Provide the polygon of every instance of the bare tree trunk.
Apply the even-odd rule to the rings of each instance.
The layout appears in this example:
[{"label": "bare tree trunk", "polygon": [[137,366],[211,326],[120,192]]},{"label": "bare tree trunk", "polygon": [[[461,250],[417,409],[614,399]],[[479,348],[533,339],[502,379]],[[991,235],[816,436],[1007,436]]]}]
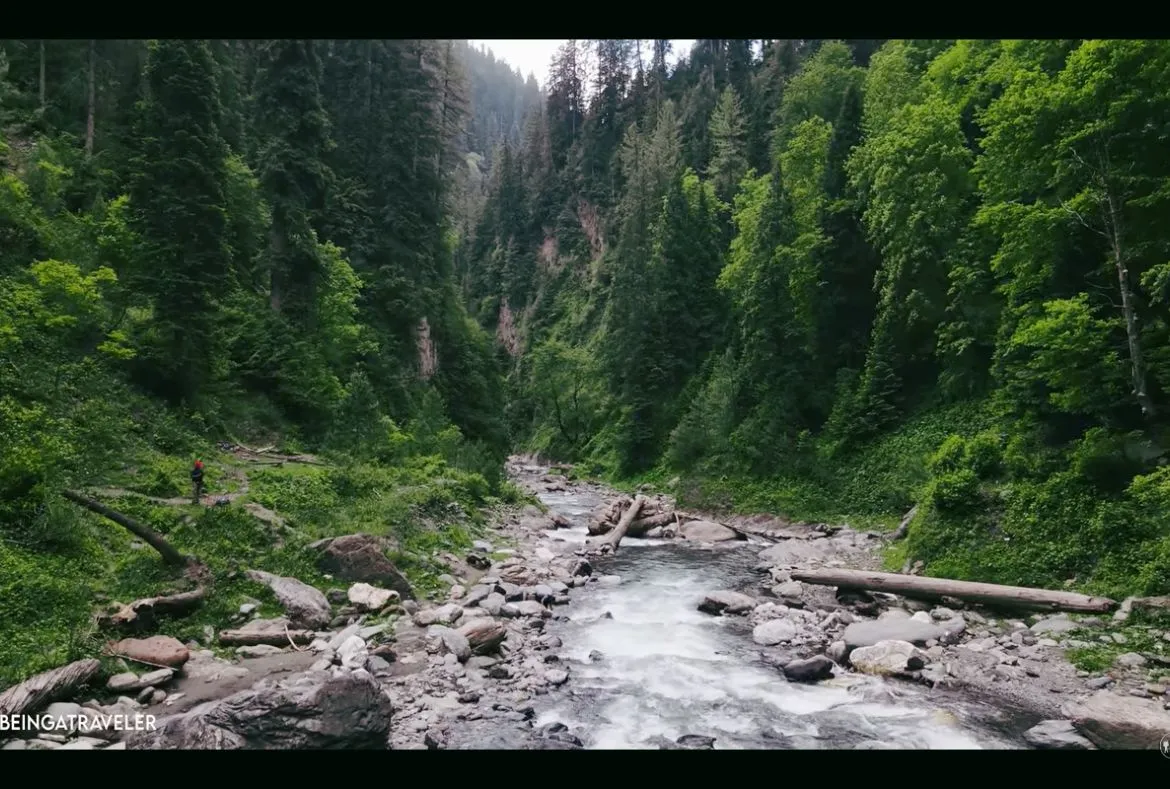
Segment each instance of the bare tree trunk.
[{"label": "bare tree trunk", "polygon": [[66,697],[70,692],[86,683],[96,675],[102,666],[99,660],[91,658],[81,660],[37,675],[3,692],[0,696],[0,715],[10,715],[31,714],[44,705]]},{"label": "bare tree trunk", "polygon": [[158,616],[175,615],[187,615],[203,603],[207,595],[207,591],[203,586],[194,590],[160,597],[140,599],[124,606],[117,612],[101,619],[103,625],[117,629],[142,631],[155,627]]},{"label": "bare tree trunk", "polygon": [[818,569],[792,572],[791,579],[815,585],[835,586],[839,589],[874,591],[902,594],[908,597],[936,598],[946,596],[965,601],[1027,609],[1079,611],[1101,613],[1117,608],[1117,602],[1108,598],[1092,597],[1077,593],[913,576],[900,574],[841,569]]},{"label": "bare tree trunk", "polygon": [[647,500],[643,496],[639,495],[634,500],[621,519],[609,537],[606,544],[616,553],[621,541],[626,535],[632,523],[637,517]]},{"label": "bare tree trunk", "polygon": [[282,269],[285,262],[286,243],[283,233],[284,226],[282,221],[283,211],[279,210],[274,219],[270,231],[270,242],[272,251],[271,260],[269,290],[269,301],[270,307],[274,312],[281,313],[282,306],[284,273]]},{"label": "bare tree trunk", "polygon": [[45,41],[40,39],[39,54],[39,103],[42,114],[46,107],[46,60]]},{"label": "bare tree trunk", "polygon": [[289,630],[277,632],[251,632],[240,630],[223,630],[217,636],[218,643],[222,646],[254,646],[258,645],[285,646],[291,642],[295,645],[309,644],[316,636],[315,631],[301,630]]},{"label": "bare tree trunk", "polygon": [[85,145],[85,151],[87,155],[92,155],[94,147],[96,100],[96,40],[89,40],[88,77],[87,119]]},{"label": "bare tree trunk", "polygon": [[122,526],[155,549],[167,564],[185,566],[193,564],[193,560],[179,552],[160,535],[152,529],[92,499],[72,491],[67,490],[62,493],[69,500]]},{"label": "bare tree trunk", "polygon": [[1156,415],[1154,403],[1148,392],[1144,359],[1141,346],[1137,315],[1133,302],[1133,295],[1121,237],[1122,232],[1120,210],[1117,197],[1106,188],[1108,215],[1109,237],[1114,262],[1117,272],[1131,365],[1131,377],[1134,394],[1146,418],[1151,419]]}]

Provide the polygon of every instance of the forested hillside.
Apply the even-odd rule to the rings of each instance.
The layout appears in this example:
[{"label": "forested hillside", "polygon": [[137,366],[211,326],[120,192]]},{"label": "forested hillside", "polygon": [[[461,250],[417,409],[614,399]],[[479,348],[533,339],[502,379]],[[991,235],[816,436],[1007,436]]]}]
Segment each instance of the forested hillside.
[{"label": "forested hillside", "polygon": [[[621,480],[671,482],[690,503],[770,510],[797,518],[896,522],[917,504],[892,563],[939,575],[995,582],[1095,588],[1109,594],[1170,593],[1170,473],[1164,466],[1170,365],[1167,126],[1170,45],[1153,41],[701,41],[678,68],[667,71],[666,42],[604,41],[566,44],[551,69],[546,106],[527,126],[524,141],[499,155],[466,272],[470,308],[512,356],[507,420],[518,443]],[[581,67],[587,53],[597,66],[587,79]]]},{"label": "forested hillside", "polygon": [[[502,495],[502,462],[507,450],[501,365],[490,338],[467,313],[454,274],[469,137],[483,144],[503,135],[500,95],[519,103],[526,84],[490,72],[478,93],[493,105],[473,123],[470,80],[457,41],[17,41],[0,41],[0,683],[96,650],[90,615],[96,604],[162,593],[179,581],[129,534],[73,505],[61,493],[77,489],[156,529],[210,567],[218,584],[203,620],[220,624],[245,599],[271,600],[258,585],[240,580],[237,571],[253,568],[316,578],[301,549],[314,538],[360,531],[392,534],[401,541],[400,565],[422,586],[444,570],[430,561],[437,549],[463,541],[479,507]],[[233,444],[324,456],[320,461],[241,464]],[[196,458],[204,460],[210,506],[192,506],[188,472]]]},{"label": "forested hillside", "polygon": [[[62,495],[70,491],[148,524],[209,569],[216,588],[200,615],[163,626],[184,639],[229,620],[250,599],[274,612],[271,594],[241,572],[257,568],[328,588],[306,548],[320,538],[361,532],[394,537],[393,559],[420,591],[438,587],[444,551],[468,547],[486,508],[517,496],[501,474],[508,449],[532,450],[622,483],[671,486],[685,504],[890,526],[913,513],[889,562],[933,575],[1124,594],[1170,594],[1170,472],[1165,467],[1170,359],[1167,115],[1170,45],[1153,41],[924,41],[702,40],[673,68],[667,41],[569,41],[554,61],[544,88],[461,41],[21,41],[0,40],[0,685],[101,648],[93,617],[104,605],[174,591],[184,580],[135,538]],[[209,500],[192,505],[188,471],[196,458],[206,461]]]}]

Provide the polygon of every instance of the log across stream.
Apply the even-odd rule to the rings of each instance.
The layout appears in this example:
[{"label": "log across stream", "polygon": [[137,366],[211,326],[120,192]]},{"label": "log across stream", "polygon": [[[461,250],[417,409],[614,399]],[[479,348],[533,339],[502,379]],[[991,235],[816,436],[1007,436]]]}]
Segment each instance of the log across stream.
[{"label": "log across stream", "polygon": [[[611,576],[574,599],[567,609],[568,621],[550,622],[546,631],[562,638],[561,657],[570,664],[573,682],[543,698],[537,709],[537,724],[567,724],[590,748],[653,748],[687,734],[715,738],[715,748],[764,749],[824,748],[995,749],[1026,747],[1017,735],[1032,722],[1013,719],[991,706],[954,693],[934,694],[923,687],[900,681],[854,676],[812,684],[788,683],[775,667],[766,665],[739,617],[713,617],[697,611],[697,604],[708,591],[736,588],[749,578],[761,545],[709,551],[671,541],[626,538],[618,556],[599,560],[597,571]],[[582,487],[539,494],[550,510],[569,519],[574,528],[555,531],[555,538],[584,543],[590,514],[603,500]]]}]

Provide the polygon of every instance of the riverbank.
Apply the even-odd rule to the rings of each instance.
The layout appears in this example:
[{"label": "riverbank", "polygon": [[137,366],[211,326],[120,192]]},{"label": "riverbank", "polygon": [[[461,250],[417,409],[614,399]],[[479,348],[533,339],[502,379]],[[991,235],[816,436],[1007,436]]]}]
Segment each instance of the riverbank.
[{"label": "riverbank", "polygon": [[[817,524],[796,524],[764,516],[726,518],[721,522],[773,544],[742,547],[746,551],[759,551],[758,561],[732,589],[714,590],[700,606],[741,623],[763,658],[791,680],[803,681],[820,676],[857,677],[841,667],[889,676],[929,688],[936,698],[963,697],[1001,708],[1014,722],[1031,722],[1025,741],[1036,747],[1058,748],[1121,747],[1153,748],[1170,727],[1165,694],[1167,632],[1123,610],[1109,617],[1056,614],[1009,615],[953,600],[933,605],[888,594],[837,595],[832,587],[815,586],[792,580],[791,573],[818,567],[873,569],[880,565],[881,534]],[[1068,659],[1107,641],[1111,645],[1134,641],[1134,648],[1094,672],[1077,669]],[[540,481],[538,477],[528,483],[547,500],[564,498],[576,483],[557,478]],[[716,517],[689,512],[689,517],[718,522]],[[901,642],[901,647],[875,646],[888,641]]]},{"label": "riverbank", "polygon": [[[344,748],[821,747],[1093,747],[1156,747],[1161,727],[1168,731],[1158,651],[1136,655],[1098,675],[1081,676],[1062,654],[1088,632],[1113,639],[1118,633],[1111,618],[1044,616],[1010,619],[958,603],[931,606],[891,595],[846,595],[791,579],[792,572],[817,567],[874,568],[882,538],[876,533],[763,518],[733,518],[703,529],[701,539],[630,537],[615,557],[598,556],[587,526],[617,493],[600,485],[573,481],[519,457],[508,465],[513,480],[554,506],[503,511],[468,551],[435,553],[448,569],[442,591],[427,597],[395,584],[396,571],[371,537],[359,535],[317,546],[335,560],[328,582],[362,578],[326,594],[293,578],[270,580],[285,616],[265,619],[242,609],[228,634],[252,643],[227,654],[207,648],[225,638],[224,631],[173,648],[167,677],[129,670],[94,700],[49,709],[56,714],[155,714],[161,727],[121,739],[57,734],[10,741],[3,748],[340,747]],[[695,711],[738,704],[733,724]],[[937,739],[938,720],[959,721],[945,740]],[[320,721],[313,734],[295,722],[306,717]],[[720,588],[698,587],[715,577]],[[753,719],[753,731],[735,730]]]}]

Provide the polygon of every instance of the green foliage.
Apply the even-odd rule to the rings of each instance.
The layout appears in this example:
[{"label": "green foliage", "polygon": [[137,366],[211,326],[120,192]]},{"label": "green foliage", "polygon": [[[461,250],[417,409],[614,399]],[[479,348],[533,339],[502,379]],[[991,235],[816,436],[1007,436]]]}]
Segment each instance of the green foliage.
[{"label": "green foliage", "polygon": [[[524,499],[502,480],[504,383],[489,335],[467,318],[454,284],[449,172],[464,113],[459,66],[440,42],[219,42],[166,40],[97,42],[92,62],[85,42],[0,42],[0,442],[0,638],[0,685],[101,649],[90,620],[98,605],[173,591],[184,583],[124,531],[62,498],[62,489],[79,488],[159,530],[180,549],[198,556],[212,571],[213,594],[196,616],[163,624],[163,632],[200,639],[205,625],[221,629],[245,599],[259,600],[266,615],[278,610],[269,592],[244,578],[243,569],[264,569],[325,586],[306,547],[312,538],[364,531],[395,537],[418,584],[432,590],[445,568],[436,551],[464,549],[485,508]],[[215,451],[212,443],[225,440],[325,455],[327,466],[256,467]],[[205,487],[233,502],[207,510],[188,504],[190,463],[197,457],[207,462]],[[417,331],[429,324],[437,375],[420,375]],[[287,525],[271,527],[243,508],[252,501],[273,510]],[[87,76],[96,84],[95,133],[87,134]],[[38,76],[43,61],[48,77],[42,97]]]},{"label": "green foliage", "polygon": [[[204,456],[213,490],[243,492],[287,521],[277,535],[233,504],[211,511],[118,500],[187,548],[205,551],[218,583],[207,613],[172,628],[189,636],[248,597],[273,602],[235,572],[248,565],[316,578],[303,548],[312,538],[362,530],[394,538],[397,557],[425,588],[437,588],[441,552],[465,547],[488,506],[522,500],[500,473],[509,446],[530,448],[624,483],[682,478],[680,496],[689,503],[773,511],[793,517],[891,525],[917,504],[917,514],[889,562],[922,561],[936,575],[1130,594],[1170,592],[1170,487],[1163,462],[1170,366],[1165,220],[1170,187],[1163,128],[1170,101],[1170,45],[1160,41],[887,41],[873,53],[866,42],[769,40],[758,63],[743,41],[703,40],[672,70],[659,40],[646,70],[630,41],[568,42],[553,61],[546,96],[487,56],[448,41],[102,42],[95,48],[96,134],[88,135],[89,47],[72,42],[0,42],[0,582],[14,625],[0,636],[49,661],[86,648],[89,594],[152,594],[175,583],[147,551],[60,499],[60,488],[113,486],[159,498],[185,496],[190,459]],[[210,449],[221,438],[321,453],[329,465],[243,470]],[[35,623],[13,571],[66,610]],[[591,91],[581,81],[586,54],[600,65]],[[90,578],[91,591],[59,586],[65,574]]]},{"label": "green foliage", "polygon": [[[625,483],[682,476],[681,495],[692,504],[770,510],[792,517],[892,524],[915,504],[918,512],[891,562],[923,560],[929,573],[990,581],[1102,589],[1111,594],[1165,591],[1165,548],[1170,535],[1157,500],[1166,429],[1161,399],[1170,388],[1170,325],[1163,314],[1170,252],[1163,231],[1170,178],[1160,146],[1170,49],[1163,41],[886,41],[867,61],[845,42],[771,42],[747,79],[729,42],[698,42],[690,59],[645,94],[631,87],[617,195],[604,223],[580,205],[576,217],[537,210],[518,224],[486,202],[484,232],[515,240],[508,254],[518,258],[567,238],[572,218],[593,237],[588,259],[563,243],[556,267],[540,268],[524,308],[508,293],[527,345],[512,376],[511,427],[525,445]],[[558,140],[553,176],[569,194],[601,194],[593,138],[574,132],[574,43],[557,63],[557,98],[550,98],[549,137]],[[718,196],[711,253],[669,178],[686,166],[706,175],[683,180],[687,196],[712,188]],[[685,138],[676,147],[668,120],[676,105]],[[526,154],[525,166],[548,169],[537,154]],[[490,287],[476,298],[496,306]],[[520,226],[543,230],[525,241]]]}]

